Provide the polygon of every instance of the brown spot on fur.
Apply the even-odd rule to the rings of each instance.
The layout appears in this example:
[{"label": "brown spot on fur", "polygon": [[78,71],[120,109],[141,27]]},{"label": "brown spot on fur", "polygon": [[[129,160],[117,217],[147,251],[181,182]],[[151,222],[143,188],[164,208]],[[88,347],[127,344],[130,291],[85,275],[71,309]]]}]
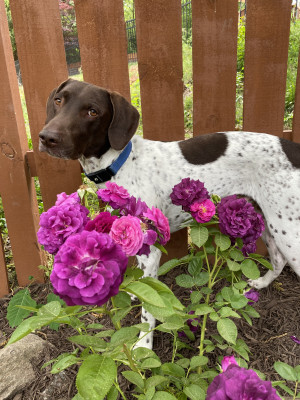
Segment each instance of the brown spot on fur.
[{"label": "brown spot on fur", "polygon": [[228,142],[226,135],[223,133],[215,133],[211,134],[202,135],[183,141],[179,142],[179,146],[183,155],[188,162],[195,165],[201,165],[216,161],[219,158],[224,154],[227,148]]}]

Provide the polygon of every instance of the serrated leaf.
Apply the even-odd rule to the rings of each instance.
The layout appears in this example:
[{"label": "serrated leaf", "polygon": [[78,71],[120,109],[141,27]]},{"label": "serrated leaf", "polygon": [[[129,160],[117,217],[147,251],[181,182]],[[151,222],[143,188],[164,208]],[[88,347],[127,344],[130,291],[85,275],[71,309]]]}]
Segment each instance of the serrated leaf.
[{"label": "serrated leaf", "polygon": [[148,369],[160,367],[161,366],[161,362],[158,359],[154,358],[147,358],[141,363],[140,367],[144,369]]},{"label": "serrated leaf", "polygon": [[114,386],[112,386],[107,395],[106,400],[117,400],[118,398],[119,393],[118,389]]},{"label": "serrated leaf", "polygon": [[187,395],[189,399],[194,400],[205,400],[206,395],[205,394],[204,390],[197,385],[193,384],[191,384],[183,389],[183,392]]},{"label": "serrated leaf", "polygon": [[228,236],[225,235],[221,233],[217,233],[215,236],[215,241],[216,245],[220,248],[221,251],[224,251],[228,249],[231,245],[231,241]]},{"label": "serrated leaf", "polygon": [[237,328],[233,321],[232,321],[228,318],[221,318],[217,323],[217,328],[220,335],[229,343],[235,344],[236,343],[237,335]]},{"label": "serrated leaf", "polygon": [[199,303],[202,298],[203,297],[201,292],[195,291],[193,291],[190,295],[192,304],[194,304]]},{"label": "serrated leaf", "polygon": [[31,311],[19,308],[18,306],[26,306],[34,308],[36,307],[36,301],[32,299],[28,290],[28,289],[21,290],[12,297],[9,303],[7,310],[7,317],[10,327],[14,328],[20,324],[24,319],[30,315]]},{"label": "serrated leaf", "polygon": [[177,266],[182,264],[182,261],[181,261],[177,259],[173,259],[168,261],[161,266],[159,267],[158,272],[158,276],[160,276],[164,275],[170,271]]},{"label": "serrated leaf", "polygon": [[240,262],[244,260],[244,258],[245,258],[243,254],[240,250],[236,249],[232,249],[229,254],[231,258],[235,261],[236,261]]},{"label": "serrated leaf", "polygon": [[111,338],[110,345],[120,345],[130,340],[135,340],[137,335],[140,331],[139,329],[133,326],[131,327],[124,327],[120,329],[113,334]]},{"label": "serrated leaf", "polygon": [[163,382],[167,382],[168,380],[167,378],[159,375],[154,375],[146,380],[146,384],[145,385],[146,389],[148,389],[152,387],[156,387],[158,385],[162,384]]},{"label": "serrated leaf", "polygon": [[50,301],[52,302],[48,303],[40,308],[37,313],[38,317],[44,318],[55,319],[60,313],[61,309],[61,305],[59,301]]},{"label": "serrated leaf", "polygon": [[140,374],[134,371],[123,371],[122,374],[128,381],[132,383],[138,387],[143,390],[144,388],[144,381]]},{"label": "serrated leaf", "polygon": [[130,307],[131,305],[131,299],[130,295],[129,295],[125,292],[120,292],[115,296],[113,297],[114,305],[114,306],[119,308]]},{"label": "serrated leaf", "polygon": [[224,318],[225,317],[230,317],[241,318],[239,314],[238,314],[233,310],[229,307],[222,307],[219,311],[220,316]]},{"label": "serrated leaf", "polygon": [[196,367],[207,365],[208,361],[209,361],[208,357],[204,356],[195,356],[191,358],[190,364],[190,368],[193,369],[198,368]]},{"label": "serrated leaf", "polygon": [[133,294],[143,301],[144,301],[157,307],[163,307],[165,306],[160,296],[157,291],[150,286],[144,283],[140,282],[131,282],[126,288],[126,289],[129,293]]},{"label": "serrated leaf", "polygon": [[279,375],[284,379],[288,381],[297,381],[297,375],[293,368],[289,365],[285,363],[279,361],[274,363],[274,368]]},{"label": "serrated leaf", "polygon": [[68,338],[69,341],[85,347],[90,347],[98,351],[102,351],[106,349],[108,343],[104,341],[104,340],[97,336],[83,335],[75,335]]},{"label": "serrated leaf", "polygon": [[163,391],[157,391],[153,397],[152,400],[177,400],[176,397],[167,392]]},{"label": "serrated leaf", "polygon": [[190,236],[193,243],[200,248],[201,247],[205,244],[208,239],[209,235],[208,230],[206,227],[199,225],[191,227],[190,232]]},{"label": "serrated leaf", "polygon": [[58,373],[72,365],[76,364],[79,360],[75,355],[70,354],[66,354],[63,358],[61,358],[56,362],[53,364],[52,368],[51,373],[54,374]]},{"label": "serrated leaf", "polygon": [[208,314],[214,312],[214,309],[206,304],[201,304],[197,306],[195,310],[195,315],[201,316],[202,315]]},{"label": "serrated leaf", "polygon": [[204,271],[203,270],[200,274],[194,277],[193,276],[194,285],[197,286],[202,286],[208,283],[210,277],[208,272]]},{"label": "serrated leaf", "polygon": [[194,282],[193,278],[189,275],[185,274],[181,274],[176,277],[176,282],[178,286],[185,288],[190,288],[194,286]]},{"label": "serrated leaf", "polygon": [[97,354],[90,355],[86,360],[85,359],[79,369],[76,380],[76,384],[79,394],[86,400],[103,400],[113,385],[117,375],[117,368],[114,362],[111,358],[101,356]]},{"label": "serrated leaf", "polygon": [[251,253],[249,256],[250,257],[253,259],[254,259],[259,263],[268,269],[273,270],[272,264],[267,260],[260,255]]},{"label": "serrated leaf", "polygon": [[183,368],[176,364],[170,363],[166,363],[161,366],[162,371],[165,373],[165,374],[177,377],[184,377],[185,375],[185,371]]},{"label": "serrated leaf", "polygon": [[62,306],[66,306],[66,303],[57,295],[53,293],[49,293],[47,297],[47,303],[49,303],[53,301],[58,301]]},{"label": "serrated leaf", "polygon": [[233,261],[229,259],[226,260],[227,264],[227,265],[229,269],[229,270],[235,272],[240,270],[241,269],[241,265],[235,261]]},{"label": "serrated leaf", "polygon": [[142,347],[137,347],[139,348],[135,348],[132,353],[133,357],[135,360],[139,360],[144,359],[150,357],[154,357],[156,356],[155,352],[149,349]]},{"label": "serrated leaf", "polygon": [[242,272],[247,278],[252,279],[254,280],[259,278],[260,277],[260,273],[258,268],[256,264],[253,260],[249,259],[245,259],[241,264],[241,268]]}]

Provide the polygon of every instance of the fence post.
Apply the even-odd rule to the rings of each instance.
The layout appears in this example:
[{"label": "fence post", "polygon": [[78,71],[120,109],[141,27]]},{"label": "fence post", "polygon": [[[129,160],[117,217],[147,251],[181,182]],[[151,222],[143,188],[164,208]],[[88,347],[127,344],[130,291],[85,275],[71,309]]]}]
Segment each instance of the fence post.
[{"label": "fence post", "polygon": [[64,191],[70,193],[77,189],[81,183],[80,166],[78,161],[67,161],[53,158],[44,153],[38,152],[38,135],[44,124],[46,113],[46,102],[50,92],[62,82],[68,78],[59,8],[59,4],[57,0],[42,1],[38,0],[28,0],[24,1],[10,0],[10,4],[23,84],[31,131],[35,162],[39,179],[45,210],[53,205],[56,199],[56,194]]},{"label": "fence post", "polygon": [[271,0],[252,0],[247,3],[246,37],[245,48],[244,113],[244,130],[269,133],[283,137],[283,131],[287,66],[291,12],[291,2],[284,0],[279,0],[275,1]]},{"label": "fence post", "polygon": [[205,133],[235,129],[235,108],[236,86],[237,43],[238,23],[238,2],[235,0],[218,0],[214,1],[208,0],[192,0],[193,63],[193,89],[194,97],[193,104],[194,136]]},{"label": "fence post", "polygon": [[[184,139],[183,92],[183,84],[182,79],[183,75],[182,58],[181,0],[157,0],[149,2],[148,0],[135,0],[138,59],[138,64],[140,80],[141,99],[144,137],[149,139],[167,141]],[[187,253],[187,238],[186,229],[173,234],[170,242],[167,247],[170,258],[182,256]]]},{"label": "fence post", "polygon": [[119,92],[130,101],[130,92],[127,53],[126,27],[124,19],[123,4],[123,0],[114,0],[113,7],[111,0],[92,0],[88,1],[82,0],[75,0],[75,7],[82,65],[84,79],[89,82],[102,87]]},{"label": "fence post", "polygon": [[[0,130],[1,134],[0,147],[0,189],[13,255],[19,286],[27,284],[30,274],[39,280],[43,280],[43,272],[37,268],[43,261],[41,252],[37,242],[36,234],[38,211],[36,201],[31,198],[34,192],[33,181],[30,177],[25,160],[25,155],[28,148],[16,73],[12,52],[4,2],[0,2],[0,100]],[[0,287],[2,294],[7,288],[4,281]],[[1,261],[3,255],[1,250]]]}]

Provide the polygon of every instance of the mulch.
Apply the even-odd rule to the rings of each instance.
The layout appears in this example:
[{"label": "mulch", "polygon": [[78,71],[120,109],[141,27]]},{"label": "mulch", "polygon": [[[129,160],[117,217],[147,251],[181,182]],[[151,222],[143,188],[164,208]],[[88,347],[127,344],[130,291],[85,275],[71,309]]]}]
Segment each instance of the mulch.
[{"label": "mulch", "polygon": [[[267,380],[281,380],[273,368],[274,361],[282,361],[294,366],[300,364],[300,345],[291,340],[290,336],[294,335],[300,338],[300,283],[295,274],[290,268],[286,267],[278,279],[266,289],[261,290],[259,302],[254,305],[260,315],[260,319],[253,319],[253,327],[249,326],[243,319],[237,322],[240,337],[244,339],[251,351],[249,367],[259,370],[265,374]],[[57,375],[51,375],[49,366],[41,370],[42,365],[50,359],[55,357],[64,352],[69,352],[75,350],[75,345],[66,339],[74,333],[71,327],[63,326],[58,332],[45,328],[36,334],[53,344],[53,350],[42,360],[36,360],[34,367],[37,374],[37,380],[21,394],[16,396],[13,400],[70,400],[76,393],[76,387],[75,383],[78,366],[73,366]],[[154,349],[160,357],[163,362],[169,362],[172,351],[172,339],[170,335],[160,332],[156,332],[154,338]],[[6,308],[11,297],[10,295],[0,300],[0,348],[4,346],[12,331],[6,319]],[[162,279],[174,292],[183,303],[188,299],[188,292],[176,286],[174,277],[178,274],[183,272],[184,266],[172,271]],[[50,284],[34,284],[30,286],[31,296],[39,303],[45,303],[47,295],[51,290]],[[128,399],[133,399],[131,386],[127,381],[121,380],[121,387]],[[92,314],[85,317],[89,323],[95,322],[103,323],[109,328],[109,321]],[[133,313],[126,317],[126,325],[139,323],[139,314]],[[230,349],[224,354],[219,350],[211,354],[211,362],[218,362],[218,357],[230,354]],[[200,338],[196,338],[196,340],[192,345],[195,350],[186,350],[185,356],[190,357],[197,354],[197,346]],[[212,322],[208,327],[208,332],[212,333],[215,327]]]}]

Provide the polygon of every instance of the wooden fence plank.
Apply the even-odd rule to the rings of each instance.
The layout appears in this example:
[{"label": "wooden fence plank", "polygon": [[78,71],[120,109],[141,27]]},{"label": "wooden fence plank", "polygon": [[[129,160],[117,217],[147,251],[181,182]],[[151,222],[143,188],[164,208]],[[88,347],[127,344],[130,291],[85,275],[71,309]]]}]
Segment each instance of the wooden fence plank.
[{"label": "wooden fence plank", "polygon": [[166,141],[184,139],[183,98],[182,40],[181,21],[181,4],[180,0],[140,0],[135,0],[138,58],[138,64],[140,80],[141,98],[144,138]]},{"label": "wooden fence plank", "polygon": [[294,110],[293,125],[292,136],[292,140],[298,143],[300,143],[300,53],[299,51],[298,68],[297,76],[296,89],[295,101]]},{"label": "wooden fence plank", "polygon": [[244,130],[270,133],[279,136],[283,136],[284,107],[285,97],[287,63],[291,9],[291,3],[286,0],[279,0],[275,1],[271,0],[252,0],[247,3],[246,37],[245,54],[245,79],[244,102]]},{"label": "wooden fence plank", "polygon": [[41,281],[44,274],[36,267],[43,262],[42,254],[37,242],[36,234],[38,211],[36,201],[31,198],[34,191],[32,187],[33,181],[30,177],[25,161],[25,155],[28,148],[17,79],[15,69],[5,11],[4,2],[0,2],[0,110],[0,145],[1,149],[0,156],[0,189],[13,255],[19,285],[27,285],[30,274]]},{"label": "wooden fence plank", "polygon": [[[167,141],[184,139],[183,96],[182,42],[181,19],[181,0],[140,0],[136,0],[135,4],[139,74],[140,78],[141,99],[144,137],[149,139]],[[179,257],[187,253],[187,236],[186,229],[173,234],[167,246],[168,258]],[[162,262],[167,259],[163,255]]]},{"label": "wooden fence plank", "polygon": [[124,19],[123,4],[123,0],[114,0],[114,6],[110,0],[92,0],[88,1],[82,0],[75,0],[75,6],[77,25],[80,47],[81,60],[84,78],[86,81],[108,89],[117,91],[130,101],[130,92],[127,53],[126,27]]},{"label": "wooden fence plank", "polygon": [[237,57],[238,10],[238,2],[235,0],[217,0],[213,1],[209,0],[192,0],[193,51],[193,89],[194,97],[193,102],[194,136],[199,134],[224,130],[235,130],[235,124],[236,69]]},{"label": "wooden fence plank", "polygon": [[80,167],[78,161],[69,161],[54,159],[44,153],[38,153],[38,135],[44,124],[46,114],[45,110],[47,98],[52,90],[68,77],[58,3],[58,0],[48,0],[44,2],[37,0],[11,0],[10,2],[18,53],[31,131],[34,153],[45,209],[53,205],[56,199],[56,194],[64,191],[68,193],[73,192],[81,184]]}]

